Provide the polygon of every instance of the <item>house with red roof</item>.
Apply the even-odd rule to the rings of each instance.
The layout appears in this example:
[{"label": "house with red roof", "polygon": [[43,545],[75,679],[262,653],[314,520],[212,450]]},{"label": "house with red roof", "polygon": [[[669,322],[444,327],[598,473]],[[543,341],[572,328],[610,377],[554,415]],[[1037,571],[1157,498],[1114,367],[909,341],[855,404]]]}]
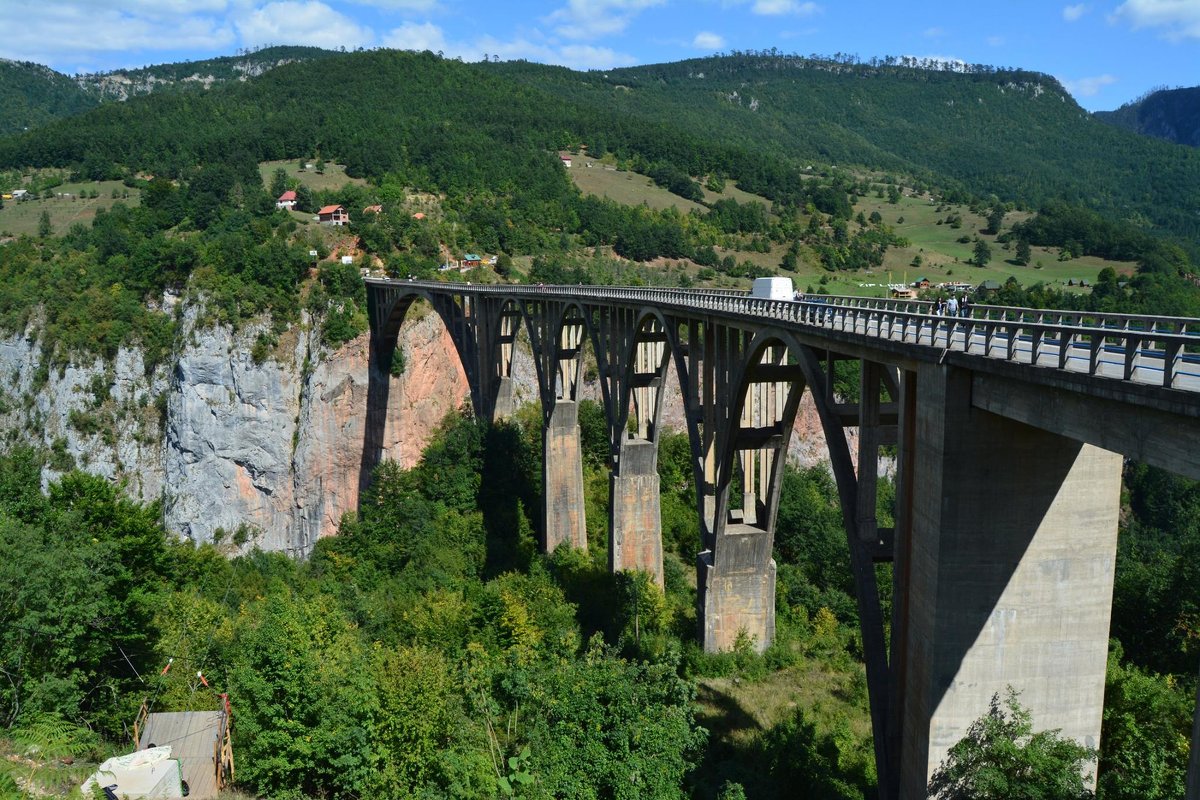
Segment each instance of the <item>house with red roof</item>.
[{"label": "house with red roof", "polygon": [[317,217],[320,224],[325,224],[337,226],[343,226],[349,224],[349,219],[348,212],[340,205],[330,205],[321,208],[318,212]]},{"label": "house with red roof", "polygon": [[293,210],[297,202],[297,193],[293,190],[288,190],[281,194],[277,199],[275,204],[277,209]]}]

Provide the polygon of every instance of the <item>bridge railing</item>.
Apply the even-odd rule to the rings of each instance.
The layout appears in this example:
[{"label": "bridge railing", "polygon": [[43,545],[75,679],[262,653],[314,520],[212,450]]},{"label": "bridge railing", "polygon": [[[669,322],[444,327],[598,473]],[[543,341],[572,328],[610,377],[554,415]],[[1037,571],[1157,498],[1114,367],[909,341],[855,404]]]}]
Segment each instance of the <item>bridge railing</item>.
[{"label": "bridge railing", "polygon": [[[621,302],[651,303],[681,311],[705,310],[755,320],[768,319],[881,339],[1130,382],[1200,392],[1200,319],[979,305],[971,307],[969,317],[938,316],[929,301],[810,295],[798,301],[754,298],[741,291],[645,287],[480,285],[415,282],[421,288],[525,296],[553,296]],[[386,285],[393,282],[371,280]]]}]

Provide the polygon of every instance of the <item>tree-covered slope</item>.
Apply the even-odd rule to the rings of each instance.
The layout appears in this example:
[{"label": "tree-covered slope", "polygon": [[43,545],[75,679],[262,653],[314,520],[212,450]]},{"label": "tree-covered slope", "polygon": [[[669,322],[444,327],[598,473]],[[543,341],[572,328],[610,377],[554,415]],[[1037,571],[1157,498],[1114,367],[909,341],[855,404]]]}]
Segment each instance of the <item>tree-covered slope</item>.
[{"label": "tree-covered slope", "polygon": [[488,67],[563,96],[700,133],[712,140],[730,142],[807,161],[866,166],[925,175],[942,184],[956,183],[978,195],[996,194],[1000,199],[1036,204],[1055,198],[1088,205],[1118,218],[1156,226],[1193,240],[1200,240],[1200,221],[1192,211],[1200,202],[1200,155],[1101,124],[1077,105],[1054,78],[1039,73],[979,67],[961,71],[915,68],[898,63],[860,64],[778,55],[735,55],[585,74],[527,64],[501,64]]},{"label": "tree-covered slope", "polygon": [[1053,78],[1038,73],[980,67],[956,71],[889,62],[872,65],[768,54],[727,56],[602,72],[582,72],[521,62],[466,64],[426,54],[373,50],[283,65],[249,81],[229,81],[206,92],[162,93],[96,109],[83,117],[0,142],[0,167],[90,164],[92,174],[116,165],[176,176],[195,164],[244,156],[260,161],[318,154],[345,162],[351,175],[376,176],[393,173],[412,185],[468,194],[555,182],[553,160],[540,157],[546,151],[586,143],[594,156],[609,151],[693,176],[719,174],[773,200],[795,197],[806,166],[858,166],[907,173],[938,187],[1035,206],[1054,199],[1089,206],[1112,218],[1200,243],[1200,153],[1104,125],[1079,107]]},{"label": "tree-covered slope", "polygon": [[79,86],[69,77],[43,66],[26,62],[0,60],[0,135],[7,135],[33,129],[54,119],[80,113],[98,105],[98,100]]},{"label": "tree-covered slope", "polygon": [[249,80],[284,64],[316,60],[337,55],[335,51],[299,46],[276,46],[237,55],[191,62],[181,62],[107,72],[68,76],[41,65],[0,59],[0,136],[31,130],[54,120],[73,116],[107,102],[121,101],[146,94],[206,89],[228,82]]},{"label": "tree-covered slope", "polygon": [[1200,147],[1200,87],[1159,90],[1110,112],[1096,112],[1095,117],[1103,122],[1138,133],[1179,144]]}]

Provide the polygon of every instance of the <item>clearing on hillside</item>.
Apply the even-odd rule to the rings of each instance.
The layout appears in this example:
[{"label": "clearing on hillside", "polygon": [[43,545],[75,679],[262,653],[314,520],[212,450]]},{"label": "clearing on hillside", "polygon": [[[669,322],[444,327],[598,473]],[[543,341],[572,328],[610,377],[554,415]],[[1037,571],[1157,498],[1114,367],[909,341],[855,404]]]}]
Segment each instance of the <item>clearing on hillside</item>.
[{"label": "clearing on hillside", "polygon": [[35,199],[23,200],[4,200],[4,207],[0,209],[0,235],[37,235],[42,212],[48,212],[54,235],[63,235],[74,223],[82,223],[90,227],[99,209],[106,209],[119,202],[131,206],[140,205],[140,190],[125,186],[121,181],[111,180],[107,181],[88,181],[64,183],[49,190],[53,196],[46,198],[44,192]]},{"label": "clearing on hillside", "polygon": [[265,187],[269,191],[272,179],[276,170],[282,167],[290,179],[298,180],[313,191],[336,190],[348,183],[365,186],[367,181],[359,178],[351,178],[346,175],[344,165],[327,162],[323,165],[323,173],[316,170],[317,160],[306,160],[306,164],[314,164],[312,168],[301,169],[300,159],[285,161],[274,161],[259,163],[259,170]]}]

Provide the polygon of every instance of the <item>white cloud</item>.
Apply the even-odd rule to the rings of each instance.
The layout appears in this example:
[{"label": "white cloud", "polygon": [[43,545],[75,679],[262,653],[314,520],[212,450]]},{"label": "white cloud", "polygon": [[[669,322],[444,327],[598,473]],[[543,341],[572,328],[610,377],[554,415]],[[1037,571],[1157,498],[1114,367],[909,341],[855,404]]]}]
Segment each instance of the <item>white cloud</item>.
[{"label": "white cloud", "polygon": [[801,16],[810,16],[820,11],[820,6],[814,2],[800,2],[796,0],[755,0],[751,10],[756,14],[774,16],[791,14]]},{"label": "white cloud", "polygon": [[558,56],[551,62],[576,69],[600,69],[631,65],[637,62],[633,56],[610,49],[584,45],[568,45],[561,48],[558,52]]},{"label": "white cloud", "polygon": [[384,45],[391,48],[406,50],[440,52],[446,52],[448,48],[443,31],[437,26],[431,23],[406,23],[389,32],[383,39]]},{"label": "white cloud", "polygon": [[1200,38],[1200,3],[1195,0],[1127,0],[1110,16],[1110,21],[1124,21],[1135,30],[1143,28],[1165,28],[1164,36],[1173,41],[1189,38]]},{"label": "white cloud", "polygon": [[1062,18],[1068,22],[1075,22],[1084,16],[1088,10],[1086,4],[1080,3],[1078,4],[1065,6],[1062,10]]},{"label": "white cloud", "polygon": [[1101,89],[1118,81],[1116,77],[1109,74],[1082,78],[1075,80],[1060,78],[1060,82],[1074,97],[1090,97],[1099,93]]},{"label": "white cloud", "polygon": [[1002,46],[1007,42],[1003,36],[994,35],[986,38],[986,42],[989,46],[996,47]]},{"label": "white cloud", "polygon": [[923,36],[930,38],[937,38],[945,35],[945,30],[942,28],[937,26],[928,28],[923,32]]},{"label": "white cloud", "polygon": [[545,18],[546,23],[553,25],[557,33],[571,39],[595,39],[623,32],[635,16],[647,8],[662,4],[666,0],[569,0],[565,7],[556,10]]},{"label": "white cloud", "polygon": [[345,0],[356,5],[364,5],[376,7],[387,10],[418,12],[431,12],[439,9],[440,4],[439,0]]},{"label": "white cloud", "polygon": [[4,55],[10,58],[52,65],[64,70],[63,62],[69,61],[83,69],[92,69],[97,59],[116,53],[139,51],[160,52],[185,49],[222,50],[232,48],[237,41],[231,26],[214,12],[225,12],[230,4],[225,0],[170,0],[160,3],[149,0],[101,0],[87,4],[57,0],[44,0],[38,3],[20,4],[0,2],[0,30],[4,31]]},{"label": "white cloud", "polygon": [[328,48],[365,46],[374,44],[374,33],[317,0],[279,0],[250,11],[235,22],[241,41],[247,45],[280,44],[300,44]]},{"label": "white cloud", "polygon": [[714,33],[704,31],[696,34],[692,42],[692,46],[699,49],[708,50],[720,50],[725,44],[723,37]]}]

